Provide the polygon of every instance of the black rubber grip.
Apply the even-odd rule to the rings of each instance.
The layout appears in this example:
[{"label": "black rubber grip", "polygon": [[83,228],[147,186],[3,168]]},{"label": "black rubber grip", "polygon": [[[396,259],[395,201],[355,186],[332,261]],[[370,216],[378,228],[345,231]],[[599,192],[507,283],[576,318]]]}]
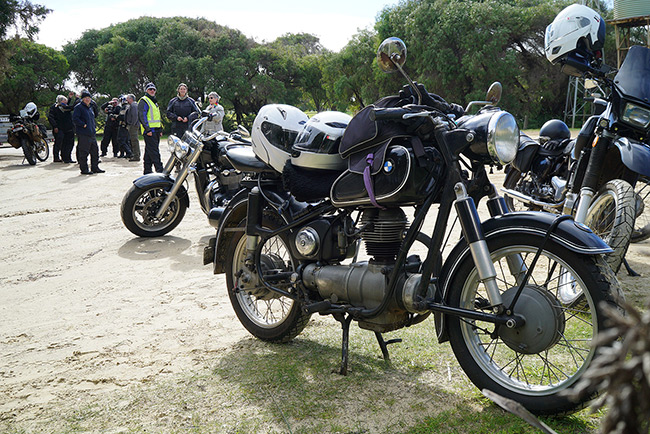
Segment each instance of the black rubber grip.
[{"label": "black rubber grip", "polygon": [[408,109],[400,108],[376,108],[368,114],[371,121],[382,120],[401,120],[404,114],[412,113],[412,111]]}]

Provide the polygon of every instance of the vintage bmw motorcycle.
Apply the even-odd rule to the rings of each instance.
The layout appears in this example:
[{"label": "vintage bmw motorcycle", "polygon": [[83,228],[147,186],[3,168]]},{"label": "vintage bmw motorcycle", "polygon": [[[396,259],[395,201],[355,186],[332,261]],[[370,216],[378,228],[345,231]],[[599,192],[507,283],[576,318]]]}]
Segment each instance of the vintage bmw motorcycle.
[{"label": "vintage bmw motorcycle", "polygon": [[[523,136],[517,157],[513,162],[505,179],[503,191],[510,209],[520,208],[515,202],[520,202],[530,209],[541,209],[554,212],[574,215],[576,221],[584,223],[605,240],[614,250],[606,259],[614,271],[619,271],[631,238],[642,239],[647,222],[635,227],[635,218],[644,212],[644,199],[643,184],[635,194],[634,187],[640,177],[650,177],[650,144],[648,137],[650,126],[650,89],[647,84],[650,71],[650,49],[638,46],[632,47],[620,69],[612,81],[607,75],[610,70],[596,53],[584,46],[580,49],[573,45],[571,50],[563,56],[550,59],[563,65],[563,71],[571,75],[588,77],[599,83],[609,94],[603,112],[588,119],[575,140],[569,140],[564,137],[543,137],[544,144]],[[604,39],[604,22],[601,18],[602,31]],[[585,6],[573,5],[589,11]],[[547,29],[547,41],[551,39]]]},{"label": "vintage bmw motorcycle", "polygon": [[[606,327],[601,303],[616,307],[620,291],[615,277],[600,255],[612,250],[585,226],[576,223],[569,217],[537,212],[507,213],[505,203],[488,179],[484,166],[511,162],[517,150],[519,132],[513,116],[493,105],[500,99],[500,86],[493,86],[478,114],[451,118],[452,106],[410,81],[399,96],[384,98],[361,111],[350,121],[341,140],[325,143],[317,125],[304,125],[305,130],[292,130],[289,124],[275,124],[267,111],[275,109],[286,122],[292,119],[285,106],[265,108],[252,127],[253,152],[225,153],[235,169],[256,175],[242,180],[243,189],[227,205],[211,211],[211,219],[218,219],[218,232],[205,249],[204,262],[213,264],[215,274],[225,273],[229,297],[240,321],[252,335],[269,342],[287,342],[304,330],[312,314],[331,315],[343,325],[341,373],[347,374],[349,327],[352,321],[375,334],[384,358],[388,358],[387,342],[381,334],[422,322],[433,313],[439,342],[449,341],[461,367],[478,388],[491,390],[521,403],[537,414],[563,413],[580,407],[597,391],[587,390],[576,403],[562,393],[572,389],[597,354],[595,335]],[[384,71],[402,71],[407,49],[399,38],[388,38],[378,49],[378,62]],[[443,262],[441,250],[452,208],[460,219],[462,238]],[[563,305],[557,298],[560,282],[568,279],[584,296],[579,305]],[[439,205],[431,239],[421,232],[424,222],[432,205]],[[493,218],[480,221],[475,203],[485,196]],[[426,242],[428,251],[425,261],[408,252],[415,241]],[[364,243],[369,261],[355,259],[359,241]],[[274,168],[279,149],[285,153],[283,173]],[[413,222],[408,222],[404,208],[414,208]],[[287,137],[296,139],[294,147],[287,147]],[[344,165],[333,169],[338,158]]]},{"label": "vintage bmw motorcycle", "polygon": [[18,115],[14,114],[9,114],[9,119],[12,125],[7,131],[8,141],[13,147],[17,149],[22,148],[23,153],[25,158],[30,165],[36,165],[38,161],[46,161],[49,156],[49,146],[47,140],[47,133],[45,126],[37,124],[38,116],[37,106],[30,102],[26,106]]},{"label": "vintage bmw motorcycle", "polygon": [[[190,130],[186,131],[181,139],[171,134],[168,139],[169,150],[171,154],[162,173],[151,173],[136,179],[123,198],[120,211],[123,223],[128,230],[141,237],[155,237],[167,234],[181,222],[189,205],[189,195],[184,183],[190,173],[194,174],[195,185],[202,210],[207,214],[213,208],[226,205],[240,188],[239,184],[243,176],[241,172],[233,168],[225,157],[226,150],[230,149],[234,154],[240,148],[250,147],[248,131],[243,127],[232,133],[218,132],[205,136],[202,132],[202,125],[210,118],[206,115],[197,120]],[[172,175],[176,169],[176,176]]]}]

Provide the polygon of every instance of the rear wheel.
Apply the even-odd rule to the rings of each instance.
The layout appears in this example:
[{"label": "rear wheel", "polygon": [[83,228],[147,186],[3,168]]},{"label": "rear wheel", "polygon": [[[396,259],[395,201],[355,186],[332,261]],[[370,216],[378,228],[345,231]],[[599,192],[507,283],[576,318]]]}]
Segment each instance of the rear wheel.
[{"label": "rear wheel", "polygon": [[32,165],[36,165],[37,162],[36,159],[33,148],[29,140],[25,138],[21,138],[21,145],[25,158],[31,166]]},{"label": "rear wheel", "polygon": [[[496,327],[493,323],[448,316],[450,342],[459,363],[473,383],[481,390],[488,389],[522,404],[529,410],[538,414],[561,414],[577,410],[596,394],[596,390],[587,390],[576,402],[564,393],[571,392],[596,356],[595,340],[598,333],[606,328],[601,302],[616,306],[615,297],[621,295],[618,283],[611,270],[600,256],[589,256],[575,253],[549,240],[538,261],[536,266],[513,311],[523,315],[526,321],[521,328]],[[529,268],[541,242],[542,236],[503,233],[488,240],[488,245],[497,274],[497,282],[506,307],[511,304],[523,272]],[[449,302],[451,306],[486,312],[491,312],[488,297],[468,249],[465,245],[451,253],[450,260],[457,261],[448,287],[451,292]],[[581,294],[580,300],[572,305],[562,304],[559,299],[560,286],[567,280],[576,286]],[[520,257],[519,265],[514,267],[513,257]]]},{"label": "rear wheel", "polygon": [[[272,342],[288,342],[296,336],[306,327],[311,315],[303,313],[299,302],[270,290],[261,283],[255,265],[249,263],[246,245],[247,237],[244,232],[245,220],[238,225],[241,230],[234,232],[227,251],[225,268],[228,293],[234,310],[241,323],[251,334],[260,339]],[[286,235],[280,234],[264,242],[262,249],[260,263],[262,275],[269,277],[275,274],[293,272],[299,263],[291,256]],[[276,216],[264,214],[263,227],[269,229],[277,229],[282,225]],[[272,283],[275,287],[287,291],[292,290],[288,277]]]},{"label": "rear wheel", "polygon": [[37,159],[42,162],[46,161],[48,159],[50,151],[49,150],[49,146],[46,140],[44,139],[38,140],[40,141],[35,142],[35,150],[36,150],[35,154]]},{"label": "rear wheel", "polygon": [[625,181],[618,179],[609,182],[603,186],[593,200],[587,212],[587,216],[584,223],[588,226],[611,247],[614,251],[606,256],[606,260],[614,272],[618,272],[627,251],[634,226],[636,211],[636,201],[633,188]]}]

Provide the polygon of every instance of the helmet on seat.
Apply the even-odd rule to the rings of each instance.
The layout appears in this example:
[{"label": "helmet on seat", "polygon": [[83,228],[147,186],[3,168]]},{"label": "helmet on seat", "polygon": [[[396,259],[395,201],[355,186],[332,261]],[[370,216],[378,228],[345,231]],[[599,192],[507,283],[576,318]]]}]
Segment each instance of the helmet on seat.
[{"label": "helmet on seat", "polygon": [[32,102],[29,102],[25,107],[24,109],[27,114],[27,116],[32,117],[36,114],[37,110],[38,110],[36,104]]},{"label": "helmet on seat", "polygon": [[335,111],[328,111],[316,114],[306,123],[297,138],[292,150],[292,156],[291,160],[293,165],[307,168],[333,170],[345,170],[346,162],[339,154],[339,146],[344,132],[352,118],[348,114]]},{"label": "helmet on seat", "polygon": [[605,22],[597,12],[586,6],[577,4],[573,4],[560,12],[546,29],[545,36],[545,53],[548,60],[553,64],[564,61],[569,54],[575,54],[590,62],[604,46],[605,36]]},{"label": "helmet on seat", "polygon": [[553,119],[546,122],[541,128],[539,134],[541,141],[544,136],[546,141],[568,139],[572,136],[567,125],[562,121],[557,119]]},{"label": "helmet on seat", "polygon": [[251,137],[255,155],[278,172],[282,172],[286,161],[290,159],[290,152],[296,138],[309,119],[307,115],[296,107],[282,104],[270,104],[262,107],[259,111],[254,121]]}]

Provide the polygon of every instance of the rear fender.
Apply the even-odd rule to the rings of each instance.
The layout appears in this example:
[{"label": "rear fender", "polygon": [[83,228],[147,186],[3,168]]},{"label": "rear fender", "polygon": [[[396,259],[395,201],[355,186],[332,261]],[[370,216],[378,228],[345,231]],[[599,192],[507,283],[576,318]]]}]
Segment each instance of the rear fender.
[{"label": "rear fender", "polygon": [[[169,191],[176,180],[168,175],[160,173],[150,173],[135,179],[133,182],[135,186],[141,189],[145,189],[157,186],[163,187],[167,191]],[[182,201],[187,208],[189,208],[189,196],[187,190],[184,185],[181,185],[177,193],[177,197]]]},{"label": "rear fender", "polygon": [[[224,266],[226,257],[226,252],[230,243],[229,236],[238,230],[244,231],[246,228],[238,228],[241,222],[247,217],[248,189],[243,189],[237,193],[225,208],[213,208],[209,214],[210,225],[217,227],[217,233],[214,247],[213,270],[214,274],[220,274],[225,272]],[[307,205],[294,200],[289,193],[271,188],[264,188],[264,195],[277,203],[282,203],[289,200],[289,207],[282,213],[267,203],[266,209],[275,213],[287,224],[293,221],[292,215],[303,210]]]},{"label": "rear fender", "polygon": [[[533,235],[539,238],[541,244],[550,225],[559,216],[544,212],[514,212],[491,218],[482,223],[483,230],[487,241],[504,234],[510,234]],[[572,251],[588,255],[594,255],[610,253],[612,249],[586,226],[575,222],[572,218],[561,221],[549,239]],[[450,254],[442,269],[439,281],[443,300],[445,304],[449,303],[450,292],[450,286],[457,269],[464,260],[471,255],[469,247],[462,237]],[[438,313],[434,313],[437,334],[439,342],[446,342],[448,338],[445,315]]]},{"label": "rear fender", "polygon": [[632,171],[645,176],[650,176],[650,147],[640,142],[628,138],[622,137],[612,143],[618,148],[623,164]]}]

